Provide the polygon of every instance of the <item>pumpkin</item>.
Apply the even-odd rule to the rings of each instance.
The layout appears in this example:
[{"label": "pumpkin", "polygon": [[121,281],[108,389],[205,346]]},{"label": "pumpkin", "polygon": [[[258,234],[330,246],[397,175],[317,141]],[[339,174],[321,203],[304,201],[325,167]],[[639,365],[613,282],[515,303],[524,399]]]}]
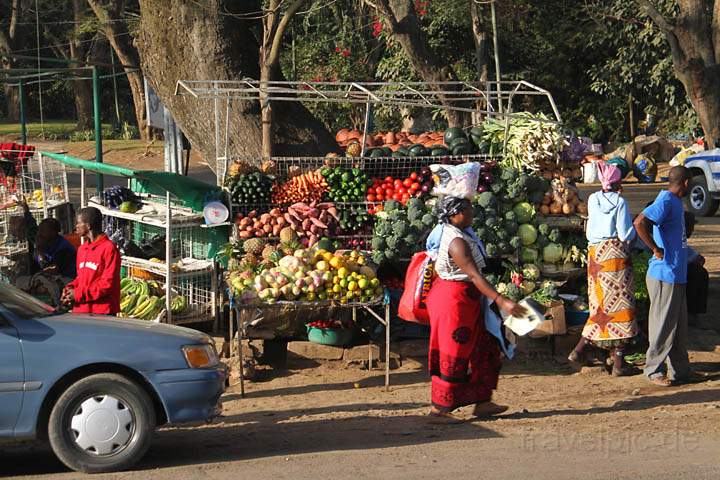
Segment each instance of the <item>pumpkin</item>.
[{"label": "pumpkin", "polygon": [[350,133],[349,129],[343,128],[336,133],[336,140],[338,143],[342,143],[346,142],[348,138],[348,134]]}]

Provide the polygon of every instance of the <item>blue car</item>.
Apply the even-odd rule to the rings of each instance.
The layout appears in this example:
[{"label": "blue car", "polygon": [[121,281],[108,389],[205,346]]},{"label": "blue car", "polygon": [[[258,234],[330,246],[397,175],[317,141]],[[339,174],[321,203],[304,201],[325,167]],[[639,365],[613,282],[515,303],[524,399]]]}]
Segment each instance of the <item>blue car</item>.
[{"label": "blue car", "polygon": [[187,328],[120,318],[94,315],[56,314],[52,308],[4,282],[0,287],[0,440],[47,439],[58,458],[71,469],[89,473],[98,473],[127,469],[137,462],[149,448],[154,430],[158,425],[210,420],[221,413],[219,399],[225,388],[227,369],[220,361],[211,338],[204,334]]}]

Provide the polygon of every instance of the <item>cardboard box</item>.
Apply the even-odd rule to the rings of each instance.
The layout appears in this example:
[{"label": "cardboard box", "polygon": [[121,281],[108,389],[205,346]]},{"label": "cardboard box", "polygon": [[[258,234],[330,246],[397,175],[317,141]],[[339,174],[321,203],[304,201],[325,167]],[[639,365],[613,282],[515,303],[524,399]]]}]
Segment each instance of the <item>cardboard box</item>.
[{"label": "cardboard box", "polygon": [[555,335],[564,335],[567,331],[565,319],[565,310],[563,300],[555,300],[547,308],[545,315],[546,320],[541,323],[537,328],[528,334],[529,337],[534,338],[538,338]]}]

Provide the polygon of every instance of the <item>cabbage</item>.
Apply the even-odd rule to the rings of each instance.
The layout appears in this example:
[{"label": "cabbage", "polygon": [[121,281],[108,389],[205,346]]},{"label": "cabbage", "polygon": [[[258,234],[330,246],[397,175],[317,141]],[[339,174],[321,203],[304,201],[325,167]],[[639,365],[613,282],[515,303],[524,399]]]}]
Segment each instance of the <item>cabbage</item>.
[{"label": "cabbage", "polygon": [[522,273],[524,278],[531,281],[536,280],[540,277],[540,270],[535,264],[529,263],[524,265]]},{"label": "cabbage", "polygon": [[562,260],[563,250],[562,246],[556,243],[551,243],[544,247],[543,252],[543,258],[544,262],[549,263],[556,263]]},{"label": "cabbage", "polygon": [[537,249],[524,247],[520,252],[520,259],[522,263],[535,263],[538,259],[538,253]]},{"label": "cabbage", "polygon": [[536,242],[537,236],[537,232],[536,228],[532,225],[526,223],[519,226],[517,234],[521,238],[523,245],[527,246],[531,245]]},{"label": "cabbage", "polygon": [[516,221],[521,224],[530,222],[535,214],[535,209],[530,203],[526,202],[520,202],[513,207],[513,212],[515,213]]}]

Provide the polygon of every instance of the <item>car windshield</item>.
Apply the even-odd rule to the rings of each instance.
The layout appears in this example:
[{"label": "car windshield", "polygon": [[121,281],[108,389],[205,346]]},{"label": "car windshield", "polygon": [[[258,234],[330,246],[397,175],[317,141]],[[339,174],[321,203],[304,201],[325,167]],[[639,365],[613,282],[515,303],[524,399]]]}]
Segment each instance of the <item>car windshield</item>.
[{"label": "car windshield", "polygon": [[0,304],[5,308],[21,318],[32,318],[51,315],[55,312],[54,308],[46,304],[24,292],[9,284],[2,282],[0,285]]}]

